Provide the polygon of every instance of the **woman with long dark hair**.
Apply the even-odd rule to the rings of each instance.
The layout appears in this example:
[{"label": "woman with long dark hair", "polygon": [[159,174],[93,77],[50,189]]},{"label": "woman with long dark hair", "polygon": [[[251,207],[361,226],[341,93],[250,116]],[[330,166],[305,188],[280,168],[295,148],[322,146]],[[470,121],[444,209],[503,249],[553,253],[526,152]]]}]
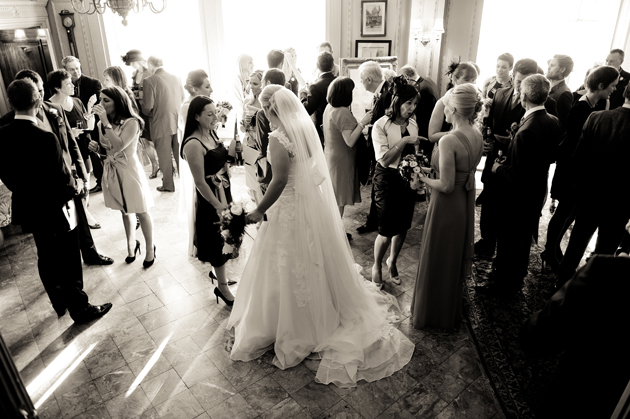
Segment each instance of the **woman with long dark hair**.
[{"label": "woman with long dark hair", "polygon": [[155,260],[155,246],[153,242],[153,225],[151,216],[148,210],[153,204],[146,176],[137,154],[137,143],[144,124],[139,114],[133,110],[131,100],[125,91],[117,85],[101,90],[101,102],[94,107],[94,112],[100,119],[98,125],[100,136],[100,144],[107,152],[107,156],[104,162],[104,172],[102,181],[104,202],[108,208],[121,211],[127,239],[128,255],[125,262],[130,263],[135,261],[136,253],[140,252],[140,243],[135,237],[135,222],[134,213],[138,216],[146,244],[145,260],[142,265],[146,268],[152,266]]},{"label": "woman with long dark hair", "polygon": [[191,242],[192,253],[201,261],[211,263],[219,285],[214,291],[217,298],[221,298],[230,307],[235,299],[228,286],[225,265],[229,257],[222,252],[224,242],[218,225],[219,215],[232,201],[227,161],[228,151],[218,137],[215,130],[217,123],[216,106],[208,96],[197,96],[191,102],[188,110],[180,154],[181,158],[187,162],[191,175],[190,185],[184,187],[182,192],[186,205],[188,216],[189,235]]}]

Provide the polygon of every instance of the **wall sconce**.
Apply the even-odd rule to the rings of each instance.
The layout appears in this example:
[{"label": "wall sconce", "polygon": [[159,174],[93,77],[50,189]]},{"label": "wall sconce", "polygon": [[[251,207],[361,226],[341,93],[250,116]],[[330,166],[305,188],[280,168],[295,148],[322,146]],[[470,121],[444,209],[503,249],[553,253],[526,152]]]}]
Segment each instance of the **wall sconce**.
[{"label": "wall sconce", "polygon": [[422,20],[420,19],[413,19],[411,22],[411,30],[413,37],[415,41],[419,41],[425,46],[430,43],[432,39],[432,35],[435,40],[439,41],[443,33],[445,32],[443,24],[443,19],[436,19],[434,23],[433,28],[425,27],[423,29]]}]

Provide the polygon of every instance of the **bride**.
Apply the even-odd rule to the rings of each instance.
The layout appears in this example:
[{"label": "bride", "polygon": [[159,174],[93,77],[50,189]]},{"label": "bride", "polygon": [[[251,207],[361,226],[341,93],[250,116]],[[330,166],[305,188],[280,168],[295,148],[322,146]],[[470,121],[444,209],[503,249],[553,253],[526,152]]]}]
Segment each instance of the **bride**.
[{"label": "bride", "polygon": [[296,366],[308,357],[321,360],[316,377],[317,382],[326,384],[333,383],[340,387],[354,387],[359,380],[373,381],[392,375],[410,361],[415,347],[392,323],[397,319],[390,311],[397,301],[391,296],[380,292],[372,283],[365,280],[358,274],[340,217],[318,134],[303,106],[292,92],[281,86],[272,85],[265,88],[261,95],[261,103],[270,123],[277,129],[269,135],[269,160],[273,167],[273,179],[259,206],[247,216],[250,223],[257,223],[266,215],[245,268],[227,328],[234,329],[235,339],[231,354],[232,360],[251,361],[273,348],[275,352],[274,365],[282,369]]}]

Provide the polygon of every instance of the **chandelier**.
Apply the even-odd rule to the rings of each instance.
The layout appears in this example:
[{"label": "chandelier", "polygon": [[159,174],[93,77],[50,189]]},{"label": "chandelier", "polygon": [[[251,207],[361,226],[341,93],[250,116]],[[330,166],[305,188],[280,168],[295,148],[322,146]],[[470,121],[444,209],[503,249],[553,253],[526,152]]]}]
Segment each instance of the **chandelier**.
[{"label": "chandelier", "polygon": [[155,7],[152,0],[71,0],[72,8],[78,13],[90,15],[96,13],[103,14],[108,6],[113,12],[118,14],[123,18],[122,22],[124,26],[127,26],[127,22],[126,18],[129,12],[133,11],[136,13],[141,12],[147,5],[153,13],[161,13],[166,7],[166,0],[162,0],[162,5],[161,10]]}]

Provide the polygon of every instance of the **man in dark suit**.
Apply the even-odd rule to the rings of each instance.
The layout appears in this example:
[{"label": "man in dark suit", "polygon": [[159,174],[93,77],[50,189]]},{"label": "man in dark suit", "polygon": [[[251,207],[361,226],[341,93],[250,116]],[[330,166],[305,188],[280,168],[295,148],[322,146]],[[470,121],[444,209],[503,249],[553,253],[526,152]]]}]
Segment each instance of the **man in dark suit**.
[{"label": "man in dark suit", "polygon": [[[23,231],[32,233],[37,249],[39,274],[53,307],[60,317],[68,311],[75,322],[80,323],[91,321],[107,313],[112,307],[111,303],[95,306],[89,304],[88,297],[83,290],[82,268],[77,230],[77,209],[81,204],[75,204],[75,198],[80,190],[63,155],[59,141],[53,133],[39,128],[36,115],[41,105],[42,98],[36,85],[29,79],[14,80],[7,89],[8,98],[15,111],[14,121],[0,129],[0,178],[12,192],[13,223],[22,226]],[[47,179],[45,187],[35,191],[33,186],[43,178]],[[22,164],[26,157],[29,161],[28,165]]]},{"label": "man in dark suit", "polygon": [[327,91],[329,86],[336,77],[333,75],[332,71],[334,68],[334,59],[331,53],[326,51],[319,54],[317,60],[317,67],[320,72],[320,77],[308,88],[308,93],[302,92],[300,98],[308,114],[315,117],[315,125],[323,146],[324,138],[322,126],[323,120],[323,114],[327,104]]},{"label": "man in dark suit", "polygon": [[557,54],[549,62],[547,74],[546,76],[551,83],[551,88],[549,96],[556,101],[557,109],[557,116],[564,130],[566,130],[565,126],[567,122],[568,116],[573,103],[573,95],[565,80],[573,70],[574,63],[570,56]]},{"label": "man in dark suit", "polygon": [[[373,106],[370,112],[372,113],[371,126],[385,115],[385,111],[390,107],[392,98],[389,89],[389,84],[383,77],[382,69],[379,64],[373,61],[367,61],[360,65],[359,70],[361,82],[365,89],[370,92],[374,93]],[[366,184],[373,170],[375,163],[374,147],[372,141],[372,127],[368,128],[367,147],[365,150],[365,154],[358,163],[359,179],[362,184]],[[374,195],[374,189],[372,185],[370,210],[365,224],[357,228],[357,232],[361,234],[378,230],[378,216],[375,204]]]},{"label": "man in dark suit", "polygon": [[[101,81],[82,74],[81,65],[80,61],[75,56],[65,56],[62,61],[62,65],[66,71],[70,73],[72,81],[75,86],[75,90],[74,97],[78,97],[87,109],[91,109],[91,106],[99,102],[102,88]],[[103,167],[101,159],[98,153],[91,152],[90,158],[92,162],[93,172],[96,179],[96,185],[90,190],[90,194],[102,191],[101,182],[103,171]],[[89,132],[92,139],[99,139],[96,124],[95,128]]]},{"label": "man in dark suit", "polygon": [[553,162],[560,132],[559,122],[555,116],[549,115],[544,106],[551,85],[544,76],[536,74],[524,79],[520,88],[521,94],[521,101],[526,111],[514,138],[509,144],[507,159],[504,164],[494,163],[491,170],[498,193],[502,200],[502,206],[499,233],[497,239],[497,254],[494,260],[490,287],[483,289],[487,292],[500,294],[519,289],[527,272],[532,237],[536,235],[541,211],[541,204],[546,196],[549,165]]},{"label": "man in dark suit", "polygon": [[[485,149],[487,156],[481,179],[484,184],[483,191],[483,201],[480,219],[480,227],[481,239],[475,245],[475,253],[491,257],[495,251],[498,234],[502,227],[499,222],[503,211],[502,198],[498,188],[494,186],[495,178],[492,173],[492,167],[500,152],[505,156],[510,142],[509,132],[512,124],[518,124],[526,111],[521,104],[521,82],[529,76],[538,73],[538,65],[533,59],[521,59],[515,64],[513,72],[514,86],[497,90],[488,117],[488,123],[492,130],[492,135]],[[556,103],[552,98],[548,98],[544,105],[549,114],[557,116]],[[558,139],[553,142],[557,143]]]},{"label": "man in dark suit", "polygon": [[[86,169],[77,144],[64,111],[60,106],[49,102],[41,102],[36,114],[40,128],[53,133],[58,140],[65,163],[70,168],[74,165],[73,173],[80,184],[79,190],[86,186],[89,174]],[[94,243],[84,209],[80,197],[75,197],[78,217],[77,222],[77,230],[82,256],[85,263],[91,265],[109,265],[113,263],[113,259],[99,254]],[[19,80],[28,79],[34,82],[38,89],[40,95],[44,98],[44,89],[43,82],[39,74],[32,70],[22,70],[16,74],[15,79]],[[14,120],[16,112],[12,111],[0,118],[0,127],[8,125]]]},{"label": "man in dark suit", "polygon": [[[415,68],[410,65],[406,65],[399,70],[399,74],[404,75],[413,83],[421,96],[415,111],[415,118],[418,125],[418,135],[428,139],[428,128],[431,116],[436,103],[439,97],[439,92],[437,86],[433,80],[419,76]],[[434,143],[427,140],[419,143],[424,155],[428,156],[430,160],[434,146]]]},{"label": "man in dark suit", "polygon": [[[630,195],[628,191],[628,180],[630,176],[628,161],[630,154],[630,86],[626,86],[623,95],[625,102],[622,106],[612,110],[595,112],[590,115],[583,128],[581,137],[572,160],[572,166],[576,169],[573,177],[583,190],[596,192],[589,198],[578,203],[575,222],[565,254],[560,267],[558,282],[559,287],[573,275],[595,231],[599,230],[595,253],[602,254],[614,254],[624,236],[624,227],[630,216]],[[588,167],[598,168],[596,176],[583,169]]]},{"label": "man in dark suit", "polygon": [[620,74],[620,78],[615,91],[611,94],[609,99],[610,103],[610,110],[623,106],[625,100],[623,93],[630,80],[630,73],[622,69],[621,65],[624,61],[625,55],[624,51],[620,49],[612,49],[606,59],[606,65],[610,65],[618,70]]},{"label": "man in dark suit", "polygon": [[[267,153],[269,142],[269,135],[271,131],[270,125],[264,110],[258,110],[255,117],[256,123],[256,134],[261,147],[259,156],[257,162],[257,179],[261,187],[261,191],[264,195],[272,178],[272,169],[267,160]],[[261,84],[263,89],[269,85],[277,85],[284,86],[286,80],[284,72],[277,68],[271,68],[264,73]]]},{"label": "man in dark suit", "polygon": [[163,185],[156,188],[161,192],[175,192],[175,187],[173,176],[172,157],[175,161],[175,165],[179,165],[179,145],[177,135],[179,109],[184,99],[184,92],[182,84],[178,77],[164,71],[162,59],[151,56],[147,62],[152,75],[143,80],[143,95],[142,112],[150,117],[150,131],[158,154],[159,166],[163,176]]},{"label": "man in dark suit", "polygon": [[555,356],[564,352],[553,378],[543,393],[537,418],[610,418],[630,379],[630,358],[628,354],[627,339],[630,334],[630,318],[627,307],[627,297],[630,293],[630,257],[624,256],[596,255],[567,282],[546,304],[543,309],[533,314],[521,330],[521,344],[527,355],[533,357]]}]

